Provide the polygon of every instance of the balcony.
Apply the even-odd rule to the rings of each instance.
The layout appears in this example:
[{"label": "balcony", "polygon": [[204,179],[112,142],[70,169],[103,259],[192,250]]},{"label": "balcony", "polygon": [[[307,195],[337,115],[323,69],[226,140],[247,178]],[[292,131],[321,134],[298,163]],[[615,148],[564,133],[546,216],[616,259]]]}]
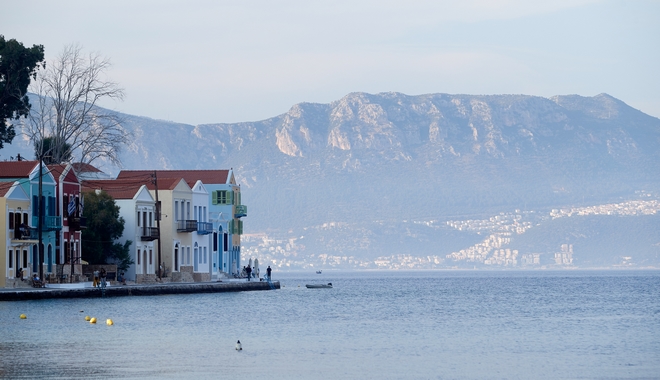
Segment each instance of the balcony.
[{"label": "balcony", "polygon": [[82,230],[87,228],[86,225],[86,217],[69,217],[67,221],[68,222],[69,230],[72,231],[77,231]]},{"label": "balcony", "polygon": [[10,232],[13,232],[13,236],[11,236],[11,240],[15,242],[32,240],[37,241],[39,238],[36,228],[26,227],[28,228],[18,228],[10,230]]},{"label": "balcony", "polygon": [[177,223],[177,232],[193,232],[197,231],[197,221],[195,220],[178,220]]},{"label": "balcony", "polygon": [[213,225],[212,223],[204,222],[198,222],[197,225],[197,233],[200,235],[207,235],[212,233],[213,231]]},{"label": "balcony", "polygon": [[238,205],[236,206],[235,207],[235,218],[239,218],[247,216],[247,206],[245,205]]},{"label": "balcony", "polygon": [[[57,231],[62,229],[62,216],[43,216],[42,221],[41,230],[44,232],[53,231]],[[32,218],[33,225],[38,227],[39,217],[34,215]]]},{"label": "balcony", "polygon": [[140,230],[140,240],[143,241],[150,241],[157,240],[159,236],[158,228],[154,227],[141,227]]}]

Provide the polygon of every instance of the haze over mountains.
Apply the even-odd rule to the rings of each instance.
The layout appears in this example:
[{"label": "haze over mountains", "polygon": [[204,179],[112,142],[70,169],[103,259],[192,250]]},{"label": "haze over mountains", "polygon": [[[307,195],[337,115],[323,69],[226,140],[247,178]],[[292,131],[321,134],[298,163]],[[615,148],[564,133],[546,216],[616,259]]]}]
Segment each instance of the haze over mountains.
[{"label": "haze over mountains", "polygon": [[[574,95],[546,98],[522,95],[485,96],[436,94],[409,96],[398,93],[353,93],[329,104],[300,103],[286,113],[263,121],[228,124],[187,125],[127,115],[125,127],[134,134],[133,142],[121,154],[125,169],[191,169],[234,168],[249,213],[245,221],[244,254],[288,268],[402,268],[493,267],[563,268],[567,267],[660,266],[660,119],[651,117],[604,93],[590,98]],[[19,151],[26,156],[32,157],[31,144],[17,139],[0,152],[3,160]],[[118,169],[94,163],[108,172],[116,173]]]}]

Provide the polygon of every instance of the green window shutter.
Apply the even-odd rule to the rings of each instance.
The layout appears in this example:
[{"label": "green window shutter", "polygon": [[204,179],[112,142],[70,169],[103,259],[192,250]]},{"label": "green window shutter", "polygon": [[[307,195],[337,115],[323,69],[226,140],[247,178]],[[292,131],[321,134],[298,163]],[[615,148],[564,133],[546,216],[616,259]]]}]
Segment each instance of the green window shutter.
[{"label": "green window shutter", "polygon": [[229,205],[233,204],[234,196],[233,191],[227,191],[228,195],[227,199],[227,203],[225,203]]},{"label": "green window shutter", "polygon": [[243,234],[243,222],[242,220],[238,220],[238,234],[241,235]]},{"label": "green window shutter", "polygon": [[228,224],[228,232],[229,234],[233,234],[234,232],[234,220],[232,219]]},{"label": "green window shutter", "polygon": [[215,205],[218,203],[218,191],[213,191],[212,194],[212,204]]}]

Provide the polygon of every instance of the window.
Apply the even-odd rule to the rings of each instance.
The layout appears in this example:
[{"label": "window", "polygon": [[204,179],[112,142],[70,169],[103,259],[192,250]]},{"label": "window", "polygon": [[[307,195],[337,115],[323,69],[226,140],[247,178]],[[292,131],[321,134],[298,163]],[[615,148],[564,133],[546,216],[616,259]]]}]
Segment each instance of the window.
[{"label": "window", "polygon": [[190,212],[191,212],[190,202],[186,202],[186,220],[191,220],[191,216]]},{"label": "window", "polygon": [[23,266],[26,267],[27,267],[28,259],[28,252],[27,250],[23,250]]},{"label": "window", "polygon": [[206,264],[207,262],[207,247],[203,247],[203,263]]},{"label": "window", "polygon": [[152,250],[149,250],[149,265],[152,265]]},{"label": "window", "polygon": [[149,216],[148,219],[149,223],[149,227],[152,227],[153,223],[153,217],[152,212],[149,212]]},{"label": "window", "polygon": [[212,191],[212,204],[223,204],[228,205],[233,203],[233,193],[232,191],[222,190]]},{"label": "window", "polygon": [[13,268],[13,250],[9,250],[8,252],[9,254],[9,258],[8,256],[9,262],[8,267],[9,269]]},{"label": "window", "polygon": [[197,221],[201,221],[201,218],[198,218],[198,206],[194,206],[194,215],[196,220],[197,218]]},{"label": "window", "polygon": [[177,201],[175,201],[175,221],[178,220],[179,220],[179,202]]},{"label": "window", "polygon": [[137,226],[140,227],[141,227],[140,218],[141,214],[140,216],[141,212],[139,210],[137,213]]},{"label": "window", "polygon": [[190,247],[187,247],[187,264],[190,265],[191,263],[191,254]]},{"label": "window", "polygon": [[48,214],[49,216],[53,216],[57,215],[56,212],[56,206],[55,197],[49,196],[48,199]]},{"label": "window", "polygon": [[140,255],[141,251],[139,248],[137,251],[137,265],[140,265]]}]

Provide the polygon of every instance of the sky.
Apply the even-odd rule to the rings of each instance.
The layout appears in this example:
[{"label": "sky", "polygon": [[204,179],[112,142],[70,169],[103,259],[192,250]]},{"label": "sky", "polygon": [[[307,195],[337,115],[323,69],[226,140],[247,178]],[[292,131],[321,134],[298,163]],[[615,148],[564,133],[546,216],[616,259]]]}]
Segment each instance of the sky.
[{"label": "sky", "polygon": [[410,95],[434,93],[465,94],[523,94],[547,97],[570,94],[593,96],[605,92],[650,115],[660,118],[660,0],[551,0],[539,1],[521,0],[313,0],[189,0],[183,1],[149,0],[76,1],[70,0],[0,0],[3,13],[0,34],[28,45],[44,44],[47,61],[57,57],[66,45],[79,44],[86,53],[99,53],[113,63],[105,75],[125,89],[125,100],[101,102],[103,106],[129,114],[189,124],[228,123],[264,120],[286,112],[300,102],[330,103],[352,92],[399,92]]}]

